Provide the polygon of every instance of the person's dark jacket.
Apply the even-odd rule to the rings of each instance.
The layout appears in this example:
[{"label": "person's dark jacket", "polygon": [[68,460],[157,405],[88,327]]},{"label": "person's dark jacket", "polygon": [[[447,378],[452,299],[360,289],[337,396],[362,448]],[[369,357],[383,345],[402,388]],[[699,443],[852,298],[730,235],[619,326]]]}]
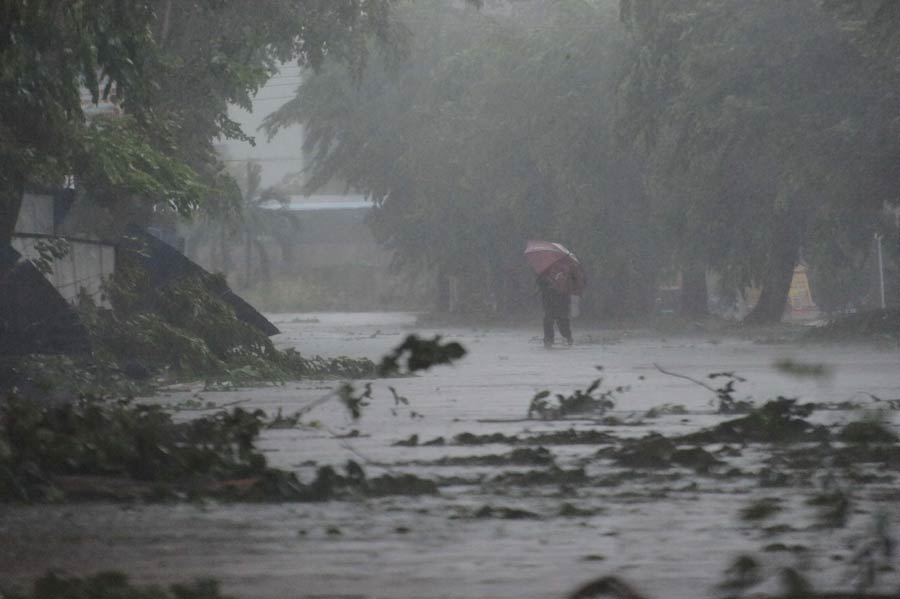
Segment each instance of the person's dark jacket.
[{"label": "person's dark jacket", "polygon": [[549,280],[543,277],[538,277],[537,283],[541,293],[543,308],[546,317],[557,319],[568,319],[570,316],[570,296],[556,289]]}]

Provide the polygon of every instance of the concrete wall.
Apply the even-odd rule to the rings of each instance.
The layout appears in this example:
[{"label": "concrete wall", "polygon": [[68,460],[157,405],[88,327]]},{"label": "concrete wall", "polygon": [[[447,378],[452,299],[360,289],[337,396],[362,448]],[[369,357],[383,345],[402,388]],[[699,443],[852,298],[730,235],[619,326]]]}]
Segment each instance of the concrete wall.
[{"label": "concrete wall", "polygon": [[[103,282],[115,272],[115,246],[86,240],[70,240],[68,255],[52,262],[52,273],[46,277],[67,301],[74,303],[82,289],[99,305],[108,305],[103,296],[101,287]],[[14,236],[13,247],[27,259],[36,259],[40,256],[35,246],[46,239],[31,237],[22,234]]]},{"label": "concrete wall", "polygon": [[14,232],[21,233],[51,235],[55,233],[54,228],[54,200],[52,196],[46,195],[39,195],[26,193],[23,197],[22,205]]}]

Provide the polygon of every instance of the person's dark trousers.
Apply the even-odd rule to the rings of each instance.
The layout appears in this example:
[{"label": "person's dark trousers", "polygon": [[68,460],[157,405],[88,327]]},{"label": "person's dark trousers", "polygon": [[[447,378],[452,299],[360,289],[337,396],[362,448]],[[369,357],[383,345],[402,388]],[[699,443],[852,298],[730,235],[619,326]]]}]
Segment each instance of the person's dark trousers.
[{"label": "person's dark trousers", "polygon": [[554,326],[554,321],[559,329],[561,335],[566,339],[567,343],[571,344],[573,339],[570,324],[570,320],[567,318],[554,318],[549,316],[545,316],[543,321],[544,335],[544,344],[549,346],[553,343],[555,335]]}]

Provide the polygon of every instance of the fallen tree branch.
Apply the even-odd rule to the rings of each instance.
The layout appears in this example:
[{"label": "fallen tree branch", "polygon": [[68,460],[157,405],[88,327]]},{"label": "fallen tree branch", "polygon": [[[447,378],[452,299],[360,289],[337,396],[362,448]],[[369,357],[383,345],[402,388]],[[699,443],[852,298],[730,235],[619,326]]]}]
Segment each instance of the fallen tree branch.
[{"label": "fallen tree branch", "polygon": [[710,391],[718,396],[720,394],[719,390],[701,381],[685,375],[668,371],[666,370],[656,363],[653,363],[654,367],[663,374],[690,381]]}]

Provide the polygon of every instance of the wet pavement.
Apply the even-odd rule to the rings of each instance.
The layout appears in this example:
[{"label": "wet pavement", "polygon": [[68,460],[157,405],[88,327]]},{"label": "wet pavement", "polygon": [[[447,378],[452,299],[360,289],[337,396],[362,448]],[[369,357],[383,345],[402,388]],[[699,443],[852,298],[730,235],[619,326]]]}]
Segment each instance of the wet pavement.
[{"label": "wet pavement", "polygon": [[[528,466],[437,466],[425,463],[445,457],[508,453],[509,445],[398,447],[392,444],[416,434],[422,442],[465,432],[523,435],[574,428],[609,431],[621,438],[690,432],[723,419],[713,413],[713,395],[692,382],[660,373],[655,366],[702,380],[710,372],[733,371],[747,379],[735,396],[764,400],[781,394],[812,402],[870,401],[868,393],[887,400],[900,397],[899,353],[863,348],[763,345],[743,340],[636,335],[620,331],[576,330],[576,346],[544,351],[536,330],[449,327],[438,331],[417,329],[414,316],[402,314],[303,314],[272,317],[283,332],[276,343],[309,354],[380,357],[414,331],[461,342],[470,352],[458,365],[438,368],[418,377],[375,382],[375,399],[356,423],[334,401],[308,414],[320,428],[266,431],[260,444],[273,466],[293,470],[308,481],[320,465],[341,466],[351,459],[362,463],[369,474],[408,472],[440,481],[439,495],[306,504],[248,505],[193,504],[147,505],[0,506],[0,581],[24,583],[52,568],[79,574],[119,568],[142,582],[165,583],[201,577],[220,578],[226,592],[240,598],[558,598],[590,578],[613,573],[659,599],[707,596],[733,557],[775,542],[805,546],[802,555],[759,553],[772,566],[797,562],[823,584],[838,584],[855,540],[880,511],[900,525],[900,500],[895,483],[875,483],[856,489],[855,513],[848,528],[827,533],[809,526],[814,514],[804,501],[815,489],[761,488],[753,477],[722,479],[669,470],[611,485],[501,484],[494,481],[499,474],[530,471]],[[624,421],[639,420],[647,409],[665,404],[682,404],[688,412],[644,420],[641,426],[610,426],[589,421],[545,422],[524,419],[532,396],[543,389],[566,393],[587,386],[596,376],[604,376],[603,388],[624,387],[611,414]],[[329,392],[334,381],[305,381],[229,392],[203,392],[201,387],[173,389],[150,401],[174,404],[192,398],[289,414]],[[757,497],[779,497],[785,509],[765,525],[791,524],[795,530],[774,539],[737,518],[740,508]],[[548,446],[560,468],[584,467],[590,477],[602,477],[618,471],[596,456],[596,446]],[[819,379],[794,378],[774,369],[773,362],[785,358],[831,366],[832,376]],[[861,418],[860,411],[817,411],[813,419],[828,425]],[[476,517],[483,507],[526,510],[527,518]],[[759,469],[758,456],[749,448],[733,465],[746,470]],[[409,406],[396,405],[387,386],[409,399]],[[883,415],[898,426],[897,413]],[[356,429],[358,437],[336,438]]]}]

